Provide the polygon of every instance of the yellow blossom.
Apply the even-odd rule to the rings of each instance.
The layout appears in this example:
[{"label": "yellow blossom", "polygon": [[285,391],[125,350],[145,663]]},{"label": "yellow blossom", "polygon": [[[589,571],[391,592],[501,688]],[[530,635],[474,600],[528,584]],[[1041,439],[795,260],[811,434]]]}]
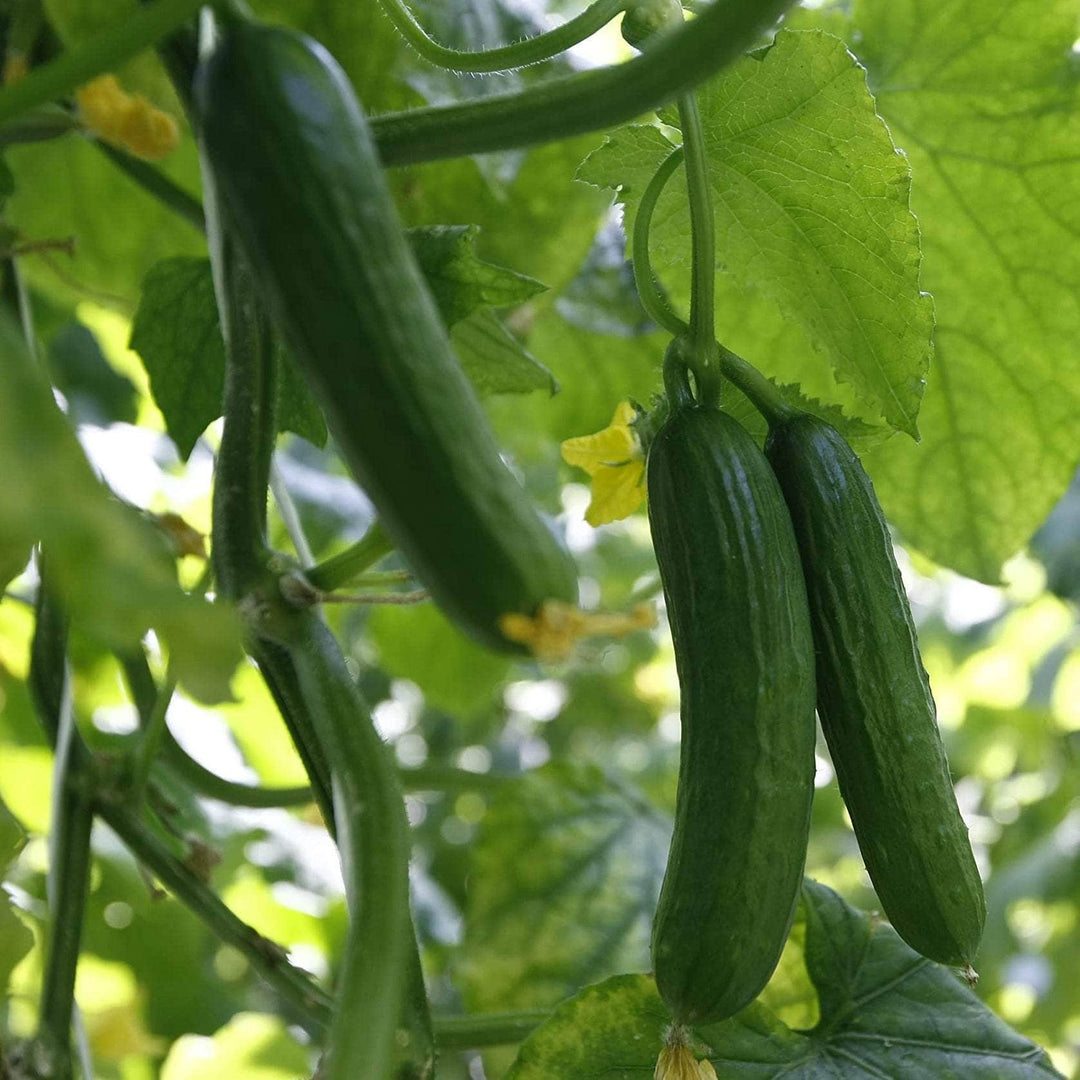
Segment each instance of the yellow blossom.
[{"label": "yellow blossom", "polygon": [[130,94],[123,89],[114,75],[106,74],[95,79],[76,90],[76,97],[83,122],[95,135],[140,157],[150,160],[158,160],[170,153],[179,144],[179,130],[173,116],[153,106],[143,95]]},{"label": "yellow blossom", "polygon": [[500,630],[507,639],[527,646],[539,660],[564,660],[570,656],[577,641],[585,636],[623,636],[636,630],[649,628],[655,625],[655,612],[651,603],[640,604],[628,613],[586,613],[563,601],[551,600],[544,603],[536,615],[531,617],[520,613],[505,613],[499,620]]},{"label": "yellow blossom", "polygon": [[660,1051],[654,1075],[654,1080],[716,1080],[716,1073],[711,1063],[706,1059],[696,1060],[690,1048],[682,1043],[666,1046]]},{"label": "yellow blossom", "polygon": [[581,468],[592,477],[592,498],[585,516],[588,523],[595,526],[629,516],[639,509],[645,499],[645,460],[640,441],[630,424],[636,415],[632,404],[624,401],[618,405],[608,427],[594,434],[565,440],[562,444],[562,456],[567,463]]}]

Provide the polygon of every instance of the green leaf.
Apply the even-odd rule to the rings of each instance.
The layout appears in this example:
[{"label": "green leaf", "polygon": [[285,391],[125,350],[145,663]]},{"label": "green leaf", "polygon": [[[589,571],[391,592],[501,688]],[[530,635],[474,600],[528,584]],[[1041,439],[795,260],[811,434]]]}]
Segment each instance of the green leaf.
[{"label": "green leaf", "polygon": [[48,364],[53,383],[64,395],[67,400],[69,411],[76,423],[84,421],[105,426],[113,422],[136,423],[138,410],[138,391],[130,379],[116,371],[109,363],[92,331],[78,320],[70,320],[63,325],[48,344]]},{"label": "green leaf", "polygon": [[201,258],[177,257],[158,262],[145,277],[139,305],[132,324],[129,347],[139,353],[148,374],[154,399],[165,418],[168,430],[182,459],[187,459],[207,424],[221,415],[224,383],[224,349],[208,260]]},{"label": "green leaf", "polygon": [[410,243],[446,324],[451,327],[482,306],[505,307],[519,304],[547,289],[542,283],[512,270],[483,261],[476,253],[476,243],[480,229],[474,225],[433,225],[409,230]]},{"label": "green leaf", "polygon": [[[43,253],[21,259],[20,266],[33,286],[69,307],[88,298],[115,309],[132,311],[144,276],[165,252],[171,255],[204,255],[206,242],[197,229],[152,197],[111,163],[97,147],[77,133],[40,143],[13,146],[6,153],[17,186],[6,207],[7,220],[26,242],[74,239],[74,254]],[[186,190],[197,194],[199,182],[198,161],[193,140],[186,140],[159,167]]]},{"label": "green leaf", "polygon": [[109,648],[133,648],[151,626],[165,639],[185,687],[202,701],[228,698],[228,681],[240,657],[239,626],[232,610],[184,593],[177,584],[174,558],[162,534],[143,515],[115,499],[99,482],[68,423],[56,406],[51,388],[26,351],[19,332],[5,319],[0,320],[0,349],[5,358],[5,372],[0,384],[0,502],[5,510],[0,522],[0,551],[40,541],[47,552],[50,574],[75,622]]},{"label": "green leaf", "polygon": [[[130,347],[138,352],[148,373],[152,392],[181,457],[186,460],[207,425],[221,415],[224,384],[225,354],[209,259],[176,256],[159,262],[147,274],[132,326]],[[281,363],[279,430],[291,430],[319,446],[326,445],[326,425],[291,362]]]},{"label": "green leaf", "polygon": [[636,794],[616,785],[595,768],[559,764],[548,766],[505,786],[490,806],[473,849],[463,954],[457,978],[471,1010],[501,1010],[551,1004],[612,971],[648,968],[650,924],[666,861],[671,823]]},{"label": "green leaf", "polygon": [[432,603],[412,607],[383,606],[373,611],[369,623],[371,639],[378,651],[381,667],[392,676],[409,679],[418,685],[431,705],[459,718],[466,719],[491,700],[496,690],[509,673],[512,661],[477,645],[455,628]]},{"label": "green leaf", "polygon": [[13,970],[30,951],[34,943],[33,933],[17,914],[7,893],[0,887],[0,1005],[6,1000],[8,983]]},{"label": "green leaf", "polygon": [[559,388],[550,371],[537,361],[506,328],[491,309],[483,308],[473,312],[453,327],[451,337],[455,352],[466,374],[481,397],[507,393],[518,394],[540,389],[553,395]]},{"label": "green leaf", "polygon": [[1075,0],[1017,0],[1013,3],[948,1],[927,9],[911,0],[867,0],[858,4],[849,40],[868,71],[879,109],[913,166],[912,204],[922,227],[926,255],[922,282],[936,296],[936,353],[921,419],[922,445],[891,441],[867,461],[885,509],[905,538],[941,564],[988,582],[997,582],[1001,563],[1024,544],[1068,485],[1080,457],[1080,308],[1075,300],[1080,293],[1080,116],[1073,44],[1078,29]]},{"label": "green leaf", "polygon": [[27,842],[27,835],[19,822],[12,814],[4,802],[0,798],[0,876],[4,873],[21,851]]},{"label": "green leaf", "polygon": [[[146,276],[132,327],[130,346],[140,355],[149,376],[152,392],[180,455],[186,460],[204,429],[221,414],[224,380],[225,356],[209,261],[203,258],[175,257],[159,261]],[[545,286],[531,278],[481,260],[475,253],[477,229],[473,226],[444,226],[410,230],[410,239],[445,322],[454,325],[453,340],[463,367],[480,394],[523,393],[540,388],[555,389],[551,374],[521,347],[486,307],[516,304],[538,294]],[[279,394],[279,430],[291,430],[319,446],[326,444],[326,426],[294,364],[284,359]]]},{"label": "green leaf", "polygon": [[[720,339],[766,371],[788,382],[828,363],[864,404],[896,428],[914,436],[929,358],[934,309],[919,285],[920,249],[917,224],[908,206],[910,179],[907,163],[896,151],[866,87],[865,73],[839,40],[821,32],[780,32],[771,48],[739,62],[698,91],[713,190],[717,249],[722,265],[717,282]],[[649,178],[672,147],[657,128],[633,126],[622,129],[582,164],[578,177],[600,186],[621,188],[629,227]],[[689,263],[690,229],[685,188],[676,176],[666,188],[655,211],[652,230],[655,270],[670,288]],[[781,367],[766,347],[787,321],[804,339]],[[758,323],[754,340],[747,340],[747,327]],[[676,123],[675,114],[663,113],[665,122]]]},{"label": "green leaf", "polygon": [[[954,974],[911,951],[887,925],[853,909],[829,889],[808,881],[803,891],[806,932],[805,964],[819,1000],[820,1022],[808,1032],[792,1030],[759,1002],[729,1020],[693,1030],[696,1055],[709,1057],[719,1080],[783,1077],[787,1080],[831,1080],[872,1077],[911,1080],[1026,1080],[1058,1076],[1043,1051],[995,1017]],[[556,1010],[551,1019],[524,1042],[506,1080],[629,1080],[651,1074],[671,1019],[649,976],[618,976],[588,989]]]}]

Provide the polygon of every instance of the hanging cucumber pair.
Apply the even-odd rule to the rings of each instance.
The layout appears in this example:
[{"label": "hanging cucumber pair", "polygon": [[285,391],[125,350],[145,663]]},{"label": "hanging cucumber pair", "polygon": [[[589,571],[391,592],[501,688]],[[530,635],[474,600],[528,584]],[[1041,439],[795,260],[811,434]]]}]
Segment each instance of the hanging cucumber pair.
[{"label": "hanging cucumber pair", "polygon": [[[714,239],[703,135],[692,96],[679,101],[684,145],[663,163],[641,199],[633,241],[635,277],[643,304],[656,321],[677,335],[663,363],[670,414],[650,444],[647,461],[649,515],[678,666],[683,734],[674,836],[653,930],[653,962],[659,991],[679,1023],[721,1020],[749,1004],[765,985],[779,960],[796,908],[805,859],[814,779],[815,703],[869,874],[888,917],[907,943],[934,960],[971,969],[986,917],[982,886],[951,784],[927,678],[887,526],[868,475],[845,439],[824,420],[791,408],[756,370],[715,343],[713,324]],[[693,245],[690,323],[675,314],[650,273],[648,223],[661,190],[682,159],[686,165]],[[739,423],[718,408],[719,373],[733,379],[770,423],[764,454]],[[666,17],[655,3],[645,29]]]}]

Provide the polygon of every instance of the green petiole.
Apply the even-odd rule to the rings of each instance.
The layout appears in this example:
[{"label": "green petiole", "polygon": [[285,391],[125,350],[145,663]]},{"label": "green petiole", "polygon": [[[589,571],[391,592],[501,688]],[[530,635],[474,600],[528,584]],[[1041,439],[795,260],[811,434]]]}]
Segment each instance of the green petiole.
[{"label": "green petiole", "polygon": [[630,120],[679,97],[756,45],[795,0],[717,0],[700,17],[662,36],[645,54],[620,65],[545,81],[516,93],[493,95],[476,101],[392,113],[372,119],[371,125],[383,163],[389,166],[526,146],[607,128]]},{"label": "green petiole", "polygon": [[549,59],[565,51],[596,33],[626,8],[626,0],[596,0],[585,11],[554,29],[506,46],[475,51],[462,51],[446,47],[433,40],[415,18],[403,0],[381,0],[382,9],[408,44],[424,59],[437,66],[461,72],[487,73],[517,69]]}]

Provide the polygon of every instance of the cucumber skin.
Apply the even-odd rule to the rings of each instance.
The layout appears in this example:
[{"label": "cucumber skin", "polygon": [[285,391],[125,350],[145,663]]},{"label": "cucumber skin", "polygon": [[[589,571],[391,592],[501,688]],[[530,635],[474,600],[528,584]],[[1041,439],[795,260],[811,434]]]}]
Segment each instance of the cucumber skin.
[{"label": "cucumber skin", "polygon": [[678,1022],[699,1024],[727,1018],[752,1001],[772,975],[790,930],[802,879],[809,828],[815,766],[814,673],[812,638],[804,584],[792,526],[776,480],[758,446],[734,419],[714,408],[677,408],[653,441],[648,460],[650,522],[672,630],[681,694],[682,740],[674,835],[653,929],[653,961],[658,989]]},{"label": "cucumber skin", "polygon": [[477,397],[458,365],[445,330],[401,227],[365,117],[343,72],[319,43],[291,31],[242,20],[223,24],[219,41],[197,72],[193,95],[205,161],[273,319],[323,409],[345,461],[376,506],[390,536],[437,603],[456,623],[482,643],[502,651],[522,651],[498,630],[498,616],[508,612],[534,613],[545,600],[576,601],[577,582],[574,564],[503,462]]},{"label": "cucumber skin", "polygon": [[765,451],[780,482],[792,516],[804,566],[817,654],[818,712],[867,870],[887,917],[907,944],[931,959],[956,966],[969,965],[977,951],[987,913],[982,885],[956,800],[936,720],[935,705],[919,653],[916,632],[888,530],[870,479],[853,450],[831,424],[801,413],[772,425]]}]

